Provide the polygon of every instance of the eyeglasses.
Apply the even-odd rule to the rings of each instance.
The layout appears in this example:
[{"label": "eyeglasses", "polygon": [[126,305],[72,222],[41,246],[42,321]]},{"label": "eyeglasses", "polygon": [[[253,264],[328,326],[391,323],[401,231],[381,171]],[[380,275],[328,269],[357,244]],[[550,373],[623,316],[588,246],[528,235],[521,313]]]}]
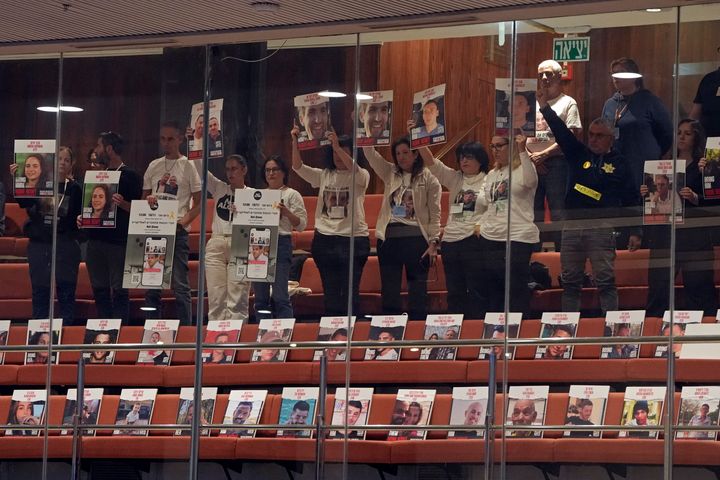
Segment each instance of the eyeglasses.
[{"label": "eyeglasses", "polygon": [[282,169],[274,167],[276,168],[267,168],[265,169],[265,173],[269,174],[278,172],[282,171],[280,170]]},{"label": "eyeglasses", "polygon": [[501,150],[501,149],[509,144],[509,142],[505,142],[507,143],[492,143],[488,146],[492,149],[495,150]]}]

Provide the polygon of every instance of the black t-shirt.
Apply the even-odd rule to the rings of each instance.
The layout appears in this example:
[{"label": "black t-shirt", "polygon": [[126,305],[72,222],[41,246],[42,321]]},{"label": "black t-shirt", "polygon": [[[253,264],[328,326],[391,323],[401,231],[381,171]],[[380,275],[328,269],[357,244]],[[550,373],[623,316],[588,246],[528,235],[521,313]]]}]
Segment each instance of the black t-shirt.
[{"label": "black t-shirt", "polygon": [[[581,426],[588,425],[594,425],[590,420],[584,420],[578,416],[571,416],[566,418],[565,424]],[[571,431],[569,434],[570,437],[590,437],[593,435],[593,431]]]},{"label": "black t-shirt", "polygon": [[[82,189],[78,183],[73,180],[68,180],[58,184],[58,204],[56,208],[58,217],[57,224],[58,235],[63,239],[77,239],[79,235],[76,220],[82,209]],[[33,241],[52,242],[53,210],[53,198],[47,197],[45,198],[18,198],[17,201],[20,207],[26,209],[29,218],[23,228],[24,234]]]},{"label": "black t-shirt", "polygon": [[[127,241],[129,221],[129,212],[119,207],[118,206],[116,217],[116,228],[89,228],[83,229],[90,240],[96,240],[116,244],[125,244]],[[119,170],[121,174],[118,187],[118,193],[123,196],[124,200],[128,202],[141,199],[142,193],[142,177],[132,169],[125,164]]]},{"label": "black t-shirt", "polygon": [[700,82],[695,98],[693,102],[702,106],[702,115],[700,120],[705,130],[708,137],[713,137],[720,136],[720,69],[706,75]]}]

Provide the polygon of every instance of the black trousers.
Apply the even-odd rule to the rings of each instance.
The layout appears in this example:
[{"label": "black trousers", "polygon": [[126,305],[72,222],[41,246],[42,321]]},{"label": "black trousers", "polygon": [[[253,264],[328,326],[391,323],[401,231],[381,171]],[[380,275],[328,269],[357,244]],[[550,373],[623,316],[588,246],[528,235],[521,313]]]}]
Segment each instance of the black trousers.
[{"label": "black trousers", "polygon": [[[504,312],[505,286],[506,243],[494,241],[481,238],[481,247],[484,259],[484,291],[487,298],[487,312]],[[528,286],[530,276],[529,261],[535,244],[511,241],[509,306],[511,312],[520,312],[524,314],[528,312],[531,293]]]},{"label": "black trousers", "polygon": [[466,319],[479,319],[484,318],[487,308],[487,298],[484,291],[483,252],[481,239],[474,235],[455,242],[443,242],[441,252],[446,281],[447,292],[448,313],[455,314],[464,314]]},{"label": "black trousers", "polygon": [[[339,316],[347,314],[348,298],[348,282],[350,255],[350,237],[325,235],[315,231],[311,247],[311,253],[320,273],[324,294],[325,316]],[[370,246],[368,237],[351,237],[354,244],[353,267],[352,298],[353,315],[360,315],[359,308],[359,286],[363,270],[368,258]]]},{"label": "black trousers", "polygon": [[[74,309],[79,265],[81,256],[79,244],[75,239],[58,236],[56,247],[56,288],[58,307],[55,317],[61,317],[65,325],[72,325],[74,320]],[[52,244],[30,239],[27,252],[32,290],[32,313],[34,319],[47,319],[49,315],[51,293],[50,283]]]}]

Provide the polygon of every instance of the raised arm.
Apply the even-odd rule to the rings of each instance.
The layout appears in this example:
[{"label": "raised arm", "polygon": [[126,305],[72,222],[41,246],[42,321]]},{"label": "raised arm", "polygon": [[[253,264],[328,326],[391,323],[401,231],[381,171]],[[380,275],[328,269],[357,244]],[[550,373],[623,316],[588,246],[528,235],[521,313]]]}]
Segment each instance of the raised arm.
[{"label": "raised arm", "polygon": [[549,105],[547,101],[548,94],[546,88],[540,88],[537,92],[537,101],[540,107],[540,111],[552,132],[558,145],[559,145],[565,156],[568,160],[572,158],[577,151],[585,149],[585,146],[577,139],[575,135],[558,116]]},{"label": "raised arm", "polygon": [[374,147],[363,147],[363,152],[371,167],[384,182],[392,173],[393,169],[391,164],[385,160],[383,156],[378,153]]}]

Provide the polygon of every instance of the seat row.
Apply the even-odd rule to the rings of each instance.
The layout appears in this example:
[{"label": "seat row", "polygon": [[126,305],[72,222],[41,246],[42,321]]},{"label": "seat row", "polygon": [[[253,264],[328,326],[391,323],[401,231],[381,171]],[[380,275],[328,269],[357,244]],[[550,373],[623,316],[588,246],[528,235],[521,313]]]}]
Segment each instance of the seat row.
[{"label": "seat row", "polygon": [[[517,346],[514,359],[507,364],[508,381],[514,383],[559,383],[563,384],[592,382],[615,383],[657,382],[666,383],[666,359],[653,358],[656,345],[646,344],[640,347],[640,359],[600,359],[601,345],[575,345],[572,360],[534,359],[535,346]],[[459,347],[456,360],[420,360],[420,352],[409,348],[402,349],[400,361],[363,361],[364,349],[353,348],[351,354],[350,382],[359,385],[426,385],[487,383],[489,375],[489,361],[478,359],[479,347]],[[203,386],[319,384],[320,378],[319,362],[313,362],[313,349],[291,349],[286,363],[249,363],[252,350],[238,350],[233,364],[206,364],[203,368]],[[170,388],[192,386],[194,382],[194,350],[179,350],[173,353],[170,366],[136,365],[138,351],[118,351],[114,365],[86,365],[85,380],[88,386],[162,386]],[[24,353],[10,352],[5,354],[5,364],[0,367],[0,385],[42,386],[46,381],[46,365],[23,365]],[[697,360],[681,359],[676,362],[676,382],[717,384],[716,368],[720,368],[720,360]],[[58,365],[52,366],[52,383],[56,385],[75,385],[80,352],[61,352]],[[578,337],[598,337],[604,334],[604,318],[586,318],[579,321]],[[293,335],[293,341],[316,341],[319,327],[317,323],[297,323]],[[467,319],[463,324],[460,339],[477,339],[482,337],[484,321]],[[327,380],[332,385],[345,384],[345,362],[332,362],[328,365]],[[84,327],[63,327],[62,344],[82,344],[84,340]],[[122,327],[119,343],[141,343],[143,334],[143,327]],[[523,320],[519,334],[521,338],[538,338],[541,328],[540,320]],[[422,340],[424,333],[424,321],[408,321],[405,340]],[[26,326],[12,326],[9,335],[9,345],[22,345],[26,344]],[[660,334],[661,318],[646,318],[643,335],[654,336]],[[257,340],[258,325],[249,324],[242,327],[240,342],[253,342]],[[356,341],[368,340],[369,322],[357,321],[352,338]],[[181,327],[177,336],[177,343],[195,342],[195,327]],[[498,379],[503,379],[504,365],[499,361],[495,372]],[[712,323],[716,319],[706,316],[705,322]]]},{"label": "seat row", "polygon": [[[555,431],[546,431],[543,438],[506,438],[506,460],[510,463],[530,463],[663,464],[663,440],[657,439],[617,438],[617,432],[605,432],[604,438],[563,438],[562,427]],[[385,464],[446,463],[484,463],[484,439],[448,439],[446,431],[428,431],[427,440],[386,441],[387,431],[368,431],[366,440],[349,440],[348,461],[352,463]],[[217,430],[211,430],[211,436],[200,438],[199,456],[201,460],[289,461],[312,462],[315,458],[315,439],[275,438],[275,430],[259,430],[255,438],[220,437]],[[150,430],[148,437],[124,436],[111,436],[111,430],[98,430],[96,436],[83,437],[82,454],[83,458],[188,460],[190,452],[190,437],[173,435],[173,430]],[[720,441],[686,439],[674,441],[674,465],[720,465]],[[0,459],[36,459],[42,456],[43,442],[42,437],[0,436]],[[172,424],[176,422],[179,403],[179,395],[166,394],[157,396],[150,424]],[[371,426],[389,424],[396,397],[390,394],[374,394],[368,421]],[[567,411],[568,394],[550,393],[545,420],[545,425],[563,425]],[[72,453],[72,439],[52,429],[47,456],[52,459],[68,459]],[[430,424],[448,425],[452,403],[451,394],[438,394],[435,399]],[[114,424],[119,401],[118,395],[104,395],[98,421],[100,425]],[[279,395],[270,394],[267,398],[259,424],[277,424],[282,401]],[[623,393],[610,393],[604,424],[618,425],[622,414]],[[50,425],[61,425],[65,400],[63,396],[53,395],[50,402],[48,420]],[[341,462],[343,458],[343,440],[326,440],[325,459],[329,462]],[[212,423],[221,424],[229,401],[227,394],[218,394]],[[503,396],[496,396],[497,425],[502,424]],[[0,397],[0,415],[9,411],[10,397]],[[500,461],[501,449],[499,440],[494,447],[494,461]],[[332,411],[334,395],[327,395],[328,411]],[[675,403],[679,406],[679,394],[675,394]]]}]

